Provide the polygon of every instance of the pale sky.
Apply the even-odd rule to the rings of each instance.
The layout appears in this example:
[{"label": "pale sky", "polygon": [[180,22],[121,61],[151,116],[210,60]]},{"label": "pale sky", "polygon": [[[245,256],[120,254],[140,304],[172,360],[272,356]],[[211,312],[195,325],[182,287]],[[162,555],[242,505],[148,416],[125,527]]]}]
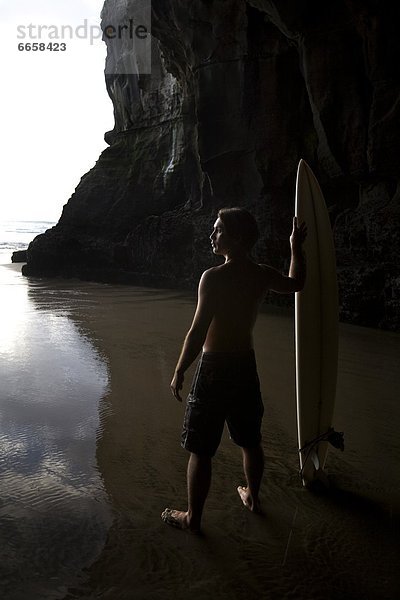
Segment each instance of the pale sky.
[{"label": "pale sky", "polygon": [[[0,0],[0,50],[2,89],[0,97],[1,135],[0,159],[2,178],[0,202],[0,220],[12,219],[57,221],[62,210],[83,175],[93,167],[101,152],[105,148],[104,133],[113,128],[113,108],[105,87],[104,70],[106,47],[100,38],[90,43],[90,39],[64,39],[67,46],[66,51],[18,51],[18,43],[62,42],[62,40],[48,39],[49,26],[56,25],[61,31],[61,25],[82,26],[80,35],[84,35],[84,23],[93,27],[94,36],[99,36],[100,12],[105,0]],[[27,27],[34,24],[33,34],[37,36],[39,25],[44,25],[41,39],[29,39]],[[23,31],[25,38],[17,38]]]}]

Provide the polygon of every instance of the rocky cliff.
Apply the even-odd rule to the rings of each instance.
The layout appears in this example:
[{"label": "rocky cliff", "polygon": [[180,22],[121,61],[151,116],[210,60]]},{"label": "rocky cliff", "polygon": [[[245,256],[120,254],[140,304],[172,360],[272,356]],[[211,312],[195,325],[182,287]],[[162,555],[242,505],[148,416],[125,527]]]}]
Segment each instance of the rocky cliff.
[{"label": "rocky cliff", "polygon": [[[121,74],[117,67],[118,58],[108,39],[106,86],[114,107],[115,128],[105,136],[109,145],[93,168],[83,178],[65,207],[57,226],[35,239],[29,248],[25,275],[56,275],[168,286],[195,286],[201,271],[213,262],[207,238],[218,207],[229,205],[245,205],[257,215],[263,234],[256,248],[257,258],[286,269],[289,258],[288,238],[293,210],[296,168],[299,158],[305,158],[317,175],[329,207],[336,241],[342,319],[355,323],[396,329],[400,327],[400,273],[398,267],[400,244],[400,153],[399,4],[385,1],[338,0],[330,3],[313,0],[170,0],[152,0],[152,62],[150,75]],[[102,14],[103,24],[133,7],[135,1],[106,0]]]}]

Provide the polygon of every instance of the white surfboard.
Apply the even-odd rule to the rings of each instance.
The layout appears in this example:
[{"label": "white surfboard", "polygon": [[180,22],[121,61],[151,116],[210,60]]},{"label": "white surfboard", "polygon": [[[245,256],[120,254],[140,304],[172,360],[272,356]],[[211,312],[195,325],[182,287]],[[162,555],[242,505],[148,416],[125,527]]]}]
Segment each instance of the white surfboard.
[{"label": "white surfboard", "polygon": [[324,440],[332,424],[336,390],[338,351],[338,293],[335,255],[331,225],[325,201],[317,180],[310,168],[304,160],[300,160],[297,173],[295,214],[298,218],[298,223],[306,221],[308,234],[304,246],[306,258],[306,282],[302,291],[295,294],[295,331],[297,420],[300,467],[303,485],[308,485],[316,479],[323,479],[323,472],[328,450],[328,442]]}]

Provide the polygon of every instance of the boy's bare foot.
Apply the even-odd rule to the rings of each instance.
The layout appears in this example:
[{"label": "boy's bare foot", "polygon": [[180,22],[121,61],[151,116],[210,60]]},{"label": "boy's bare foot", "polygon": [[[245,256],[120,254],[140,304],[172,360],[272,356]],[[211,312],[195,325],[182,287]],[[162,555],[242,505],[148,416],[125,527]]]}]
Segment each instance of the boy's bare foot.
[{"label": "boy's bare foot", "polygon": [[240,497],[245,507],[254,513],[259,514],[263,514],[259,500],[254,501],[247,487],[238,486],[237,490]]},{"label": "boy's bare foot", "polygon": [[172,509],[166,508],[161,515],[162,520],[166,523],[172,526],[191,533],[200,533],[200,527],[193,527],[189,520],[188,513],[183,511],[174,510]]}]

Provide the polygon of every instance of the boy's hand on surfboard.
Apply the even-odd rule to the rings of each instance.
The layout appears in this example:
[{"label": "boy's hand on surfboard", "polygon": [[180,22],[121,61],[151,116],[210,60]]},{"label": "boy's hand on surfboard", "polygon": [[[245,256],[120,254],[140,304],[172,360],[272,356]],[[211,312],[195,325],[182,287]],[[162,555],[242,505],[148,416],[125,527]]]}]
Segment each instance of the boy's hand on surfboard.
[{"label": "boy's hand on surfboard", "polygon": [[182,402],[182,399],[179,393],[183,386],[184,379],[184,375],[181,373],[175,372],[173,379],[170,384],[171,390],[175,398],[180,402]]},{"label": "boy's hand on surfboard", "polygon": [[291,247],[296,249],[300,249],[305,240],[307,236],[307,227],[304,221],[298,227],[297,217],[293,217],[293,227],[292,232],[290,237],[290,241]]}]

